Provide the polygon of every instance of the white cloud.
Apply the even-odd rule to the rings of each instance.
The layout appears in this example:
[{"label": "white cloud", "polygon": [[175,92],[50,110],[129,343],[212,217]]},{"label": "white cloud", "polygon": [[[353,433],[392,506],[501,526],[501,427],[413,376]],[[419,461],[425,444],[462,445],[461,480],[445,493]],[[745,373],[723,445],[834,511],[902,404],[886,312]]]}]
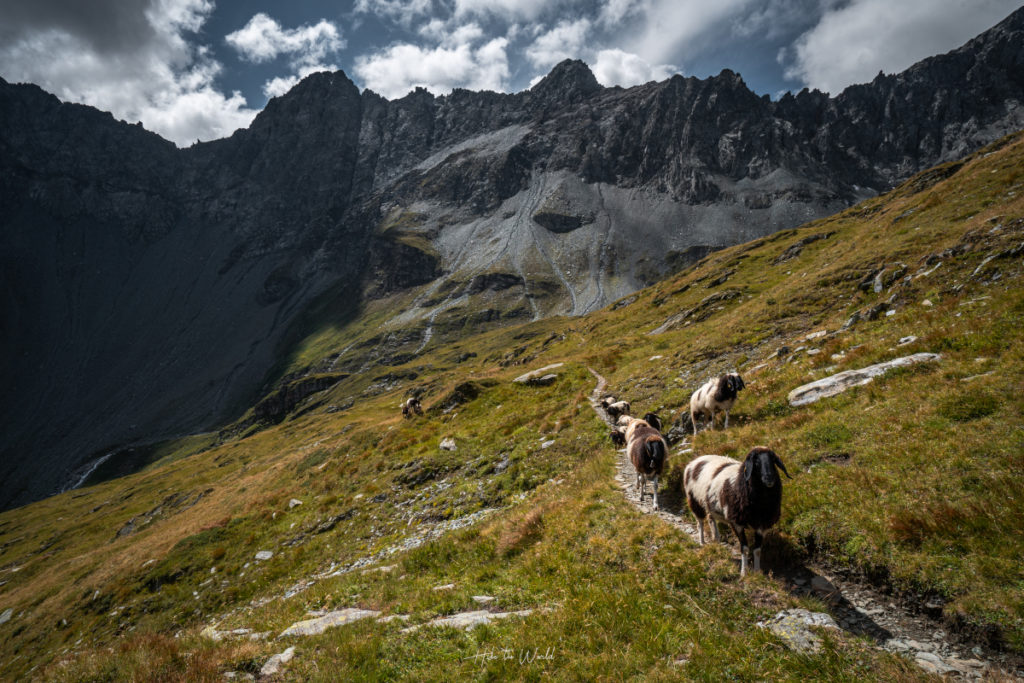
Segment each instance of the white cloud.
[{"label": "white cloud", "polygon": [[[209,0],[161,0],[144,9],[136,3],[115,4],[106,8],[108,12],[123,12],[89,26],[68,21],[57,23],[30,22],[19,26],[8,21],[4,41],[0,42],[0,59],[6,80],[34,82],[63,99],[95,106],[130,122],[141,121],[148,128],[181,145],[222,137],[249,124],[256,113],[238,92],[226,95],[213,86],[221,67],[204,48],[189,44],[184,35],[201,29],[214,6]],[[122,36],[116,26],[131,26],[131,30]]]},{"label": "white cloud", "polygon": [[345,45],[336,26],[332,23],[322,19],[316,25],[308,25],[293,29],[285,29],[275,20],[263,13],[257,13],[243,28],[229,34],[225,38],[226,42],[237,50],[244,58],[257,63],[267,61],[282,55],[290,55],[304,62],[317,62],[323,60],[326,55],[342,49]]},{"label": "white cloud", "polygon": [[288,56],[293,73],[285,77],[276,77],[266,82],[263,87],[264,94],[270,97],[283,95],[304,76],[318,71],[337,70],[337,65],[324,62],[327,55],[335,53],[344,48],[346,44],[336,26],[332,23],[322,19],[317,23],[293,29],[285,29],[274,19],[263,13],[258,13],[252,17],[244,27],[227,35],[224,40],[239,52],[244,59],[256,63],[266,62],[282,56]]},{"label": "white cloud", "polygon": [[455,17],[462,17],[467,15],[484,16],[495,16],[511,20],[518,19],[533,20],[545,13],[555,11],[562,2],[558,0],[455,0]]},{"label": "white cloud", "polygon": [[637,55],[625,52],[618,49],[599,50],[593,69],[594,74],[599,83],[605,86],[617,85],[627,87],[652,81],[661,81],[680,71],[677,67],[665,64],[653,66]]},{"label": "white cloud", "polygon": [[354,12],[358,13],[371,14],[387,19],[407,28],[418,18],[428,16],[433,12],[434,6],[433,0],[357,0],[354,7]]},{"label": "white cloud", "polygon": [[722,39],[722,34],[728,32],[727,22],[734,21],[749,5],[753,4],[753,0],[718,0],[714,3],[703,0],[643,0],[638,11],[641,28],[621,42],[624,50],[639,55],[652,64],[668,62],[695,55],[709,44]]},{"label": "white cloud", "polygon": [[526,50],[526,57],[534,66],[544,68],[550,67],[566,59],[579,57],[584,49],[591,26],[590,20],[584,18],[571,22],[567,20],[560,23],[552,29],[538,36],[534,42]]},{"label": "white cloud", "polygon": [[642,0],[608,0],[600,9],[598,17],[598,22],[606,28],[613,29],[617,28],[621,22],[641,9],[643,4]]},{"label": "white cloud", "polygon": [[506,38],[496,38],[475,49],[468,42],[455,46],[441,46],[431,49],[411,44],[395,44],[378,53],[356,57],[354,72],[366,87],[390,99],[400,98],[416,87],[422,87],[435,94],[445,94],[458,87],[476,90],[505,90],[509,76],[507,52],[508,42]]},{"label": "white cloud", "polygon": [[880,71],[892,73],[901,71],[923,58],[954,49],[1004,18],[1018,6],[1018,0],[901,0],[856,0],[842,7],[826,12],[812,29],[800,36],[791,52],[795,61],[786,70],[786,77],[800,81],[807,86],[835,94],[851,84],[870,81]]}]

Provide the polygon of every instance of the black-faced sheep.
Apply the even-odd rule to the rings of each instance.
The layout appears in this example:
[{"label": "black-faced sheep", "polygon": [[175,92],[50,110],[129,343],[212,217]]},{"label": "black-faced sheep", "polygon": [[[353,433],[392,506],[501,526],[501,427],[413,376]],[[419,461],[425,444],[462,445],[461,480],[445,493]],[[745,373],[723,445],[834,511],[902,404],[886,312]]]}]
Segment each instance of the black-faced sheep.
[{"label": "black-faced sheep", "polygon": [[402,413],[404,418],[410,418],[414,415],[423,415],[422,405],[417,397],[411,397],[402,404]]},{"label": "black-faced sheep", "polygon": [[782,492],[782,484],[776,466],[788,477],[788,473],[780,458],[767,447],[756,447],[750,451],[744,462],[718,455],[700,456],[689,463],[684,470],[683,482],[688,505],[697,520],[700,545],[704,544],[704,520],[708,517],[713,541],[719,540],[717,521],[728,522],[739,540],[741,556],[741,577],[747,573],[748,546],[745,531],[750,528],[755,533],[752,557],[754,571],[760,571],[761,548],[764,532],[775,525],[780,516]]},{"label": "black-faced sheep", "polygon": [[618,423],[626,427],[627,452],[637,474],[637,486],[641,503],[645,491],[647,478],[653,480],[653,510],[659,510],[658,495],[658,479],[663,471],[669,447],[658,430],[644,420],[627,416],[621,416]]},{"label": "black-faced sheep", "polygon": [[709,416],[710,428],[714,428],[714,416],[717,411],[723,411],[725,415],[723,429],[728,427],[729,412],[736,400],[739,392],[746,386],[739,374],[735,373],[729,373],[718,378],[710,380],[692,394],[690,402],[690,410],[695,436],[698,432],[697,416],[702,415]]},{"label": "black-faced sheep", "polygon": [[628,401],[616,401],[614,397],[608,396],[601,401],[601,405],[610,417],[617,418],[623,415],[629,415],[630,411],[630,405]]},{"label": "black-faced sheep", "polygon": [[616,447],[620,447],[625,446],[626,443],[625,432],[618,428],[612,428],[610,431],[610,437],[613,443]]},{"label": "black-faced sheep", "polygon": [[663,430],[663,425],[659,417],[653,413],[649,412],[644,415],[643,420],[656,429],[660,432]]}]

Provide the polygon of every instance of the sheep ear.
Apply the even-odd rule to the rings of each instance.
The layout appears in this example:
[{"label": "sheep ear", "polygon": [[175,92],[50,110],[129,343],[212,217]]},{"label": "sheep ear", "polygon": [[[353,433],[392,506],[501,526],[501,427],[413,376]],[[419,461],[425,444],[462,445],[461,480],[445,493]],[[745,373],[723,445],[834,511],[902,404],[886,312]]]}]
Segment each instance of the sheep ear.
[{"label": "sheep ear", "polygon": [[789,474],[780,458],[773,452],[772,457],[773,461],[778,468],[785,474],[787,478],[792,479],[792,478]]},{"label": "sheep ear", "polygon": [[737,377],[738,384],[737,391],[745,388],[745,383],[741,377]]},{"label": "sheep ear", "polygon": [[748,457],[744,464],[744,477],[745,481],[749,482],[751,478],[753,472],[754,462],[752,457]]}]

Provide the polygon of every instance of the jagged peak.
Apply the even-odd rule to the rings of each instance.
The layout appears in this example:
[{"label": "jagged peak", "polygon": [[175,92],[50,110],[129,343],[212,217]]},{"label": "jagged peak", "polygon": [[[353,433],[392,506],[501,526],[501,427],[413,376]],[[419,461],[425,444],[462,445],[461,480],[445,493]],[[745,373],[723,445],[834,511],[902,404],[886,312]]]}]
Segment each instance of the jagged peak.
[{"label": "jagged peak", "polygon": [[554,95],[562,98],[576,94],[586,96],[603,88],[602,87],[587,64],[580,60],[566,59],[555,66],[544,78],[531,88],[530,92],[543,96]]}]

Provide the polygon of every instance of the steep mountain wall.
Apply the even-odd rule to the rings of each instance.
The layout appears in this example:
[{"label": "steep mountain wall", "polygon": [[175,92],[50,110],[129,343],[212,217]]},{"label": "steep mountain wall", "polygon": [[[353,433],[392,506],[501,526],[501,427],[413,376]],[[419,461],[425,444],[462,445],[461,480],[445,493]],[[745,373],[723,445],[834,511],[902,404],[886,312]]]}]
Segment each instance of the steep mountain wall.
[{"label": "steep mountain wall", "polygon": [[116,447],[214,426],[236,415],[260,393],[301,310],[328,291],[354,302],[423,284],[412,308],[396,312],[386,329],[412,329],[403,347],[350,360],[353,370],[440,342],[459,319],[485,324],[594,310],[718,248],[827,215],[937,162],[953,159],[1024,124],[1024,11],[957,50],[831,97],[806,91],[774,101],[756,95],[730,70],[705,80],[680,77],[627,89],[601,87],[583,62],[563,62],[531,90],[514,94],[458,92],[439,98],[420,90],[393,102],[357,88],[342,72],[314,74],[268,105],[250,127],[229,138],[180,150],[153,134],[88,107],[63,103],[34,86],[0,83],[0,466],[0,507],[22,504],[68,484],[97,456]]}]

